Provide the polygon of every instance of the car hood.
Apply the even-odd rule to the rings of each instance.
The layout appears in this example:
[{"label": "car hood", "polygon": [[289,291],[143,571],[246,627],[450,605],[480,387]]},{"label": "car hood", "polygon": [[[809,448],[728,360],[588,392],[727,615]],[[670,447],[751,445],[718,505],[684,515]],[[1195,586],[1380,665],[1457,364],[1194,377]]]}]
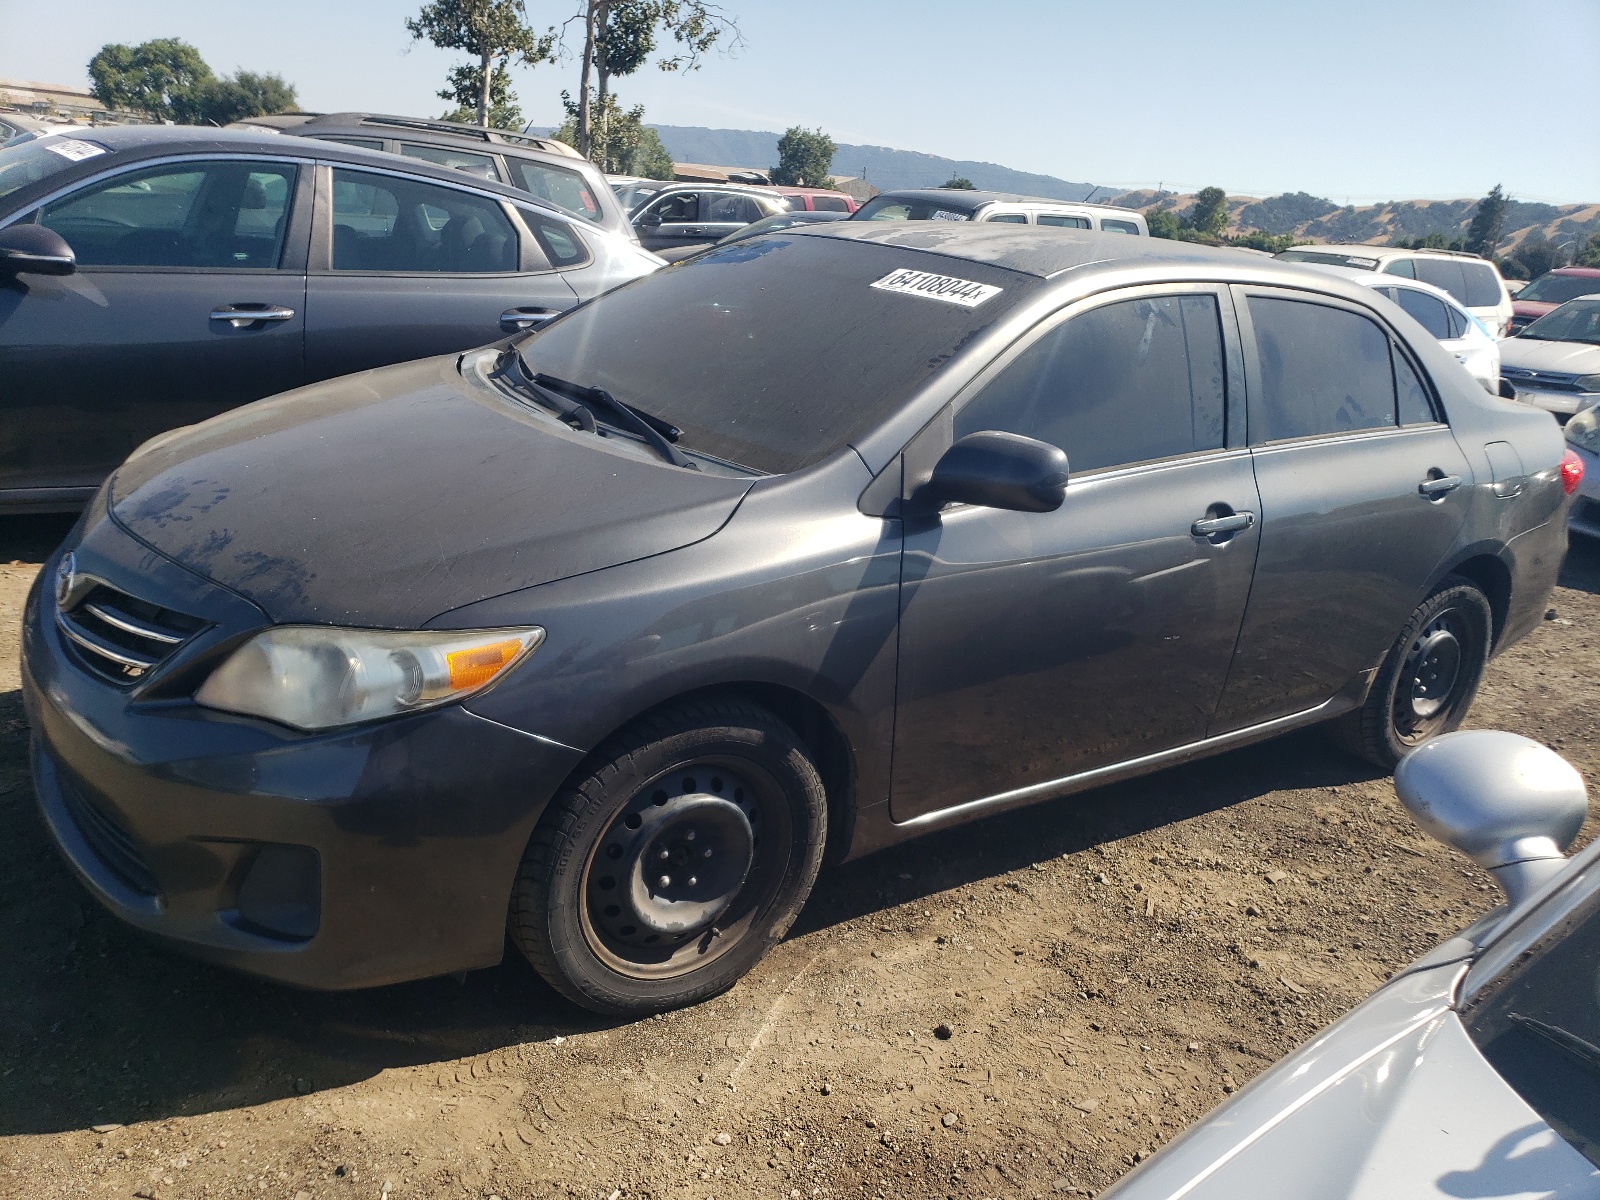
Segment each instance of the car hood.
[{"label": "car hood", "polygon": [[1600,347],[1586,343],[1549,341],[1516,337],[1500,341],[1501,359],[1503,366],[1531,370],[1578,374],[1600,372]]},{"label": "car hood", "polygon": [[1395,1197],[1589,1196],[1600,1190],[1600,1171],[1557,1135],[1499,1076],[1475,1048],[1449,1003],[1467,964],[1453,963],[1401,976],[1303,1048],[1283,1060],[1110,1191],[1103,1200],[1379,1200]]},{"label": "car hood", "polygon": [[117,523],[155,550],[256,603],[273,621],[414,628],[447,611],[485,598],[668,551],[715,534],[735,509],[754,479],[705,473],[648,459],[526,408],[459,370],[454,354],[335,379],[251,405],[158,439],[134,455],[110,479],[108,503]]}]

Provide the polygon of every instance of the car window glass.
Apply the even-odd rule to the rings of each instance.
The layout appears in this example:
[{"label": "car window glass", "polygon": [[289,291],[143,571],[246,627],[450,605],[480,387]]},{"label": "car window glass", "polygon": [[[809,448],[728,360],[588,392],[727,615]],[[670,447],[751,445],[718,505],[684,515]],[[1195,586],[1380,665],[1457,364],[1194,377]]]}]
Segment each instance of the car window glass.
[{"label": "car window glass", "polygon": [[986,219],[992,223],[1013,223],[1024,224],[1028,223],[1027,215],[1020,213],[1003,213],[990,216]]},{"label": "car window glass", "polygon": [[471,273],[516,271],[519,244],[514,229],[499,204],[484,197],[418,180],[335,168],[333,175],[333,270],[338,271],[375,271]]},{"label": "car window glass", "polygon": [[1427,257],[1413,260],[1417,278],[1445,290],[1460,303],[1467,304],[1466,284],[1461,262],[1453,259]]},{"label": "car window glass", "polygon": [[1574,298],[1600,293],[1600,275],[1560,275],[1548,273],[1528,285],[1517,296],[1518,300],[1533,301],[1559,304]]},{"label": "car window glass", "polygon": [[1188,295],[1121,301],[1084,312],[1040,337],[955,416],[956,437],[981,430],[999,430],[1036,438],[1064,449],[1075,473],[1222,447],[1224,436],[1224,396],[1222,336],[1215,296]]},{"label": "car window glass", "polygon": [[495,162],[492,156],[440,146],[409,143],[401,143],[399,149],[402,155],[426,161],[483,178],[499,180],[500,176]]},{"label": "car window glass", "polygon": [[1036,215],[1036,223],[1042,226],[1051,226],[1084,229],[1088,229],[1092,227],[1090,220],[1085,217],[1045,213]]},{"label": "car window glass", "polygon": [[699,221],[699,193],[673,193],[654,204],[648,211],[663,222],[681,223]]},{"label": "car window glass", "polygon": [[1105,232],[1114,232],[1126,234],[1138,235],[1140,231],[1138,225],[1134,222],[1112,219],[1102,219],[1100,228]]},{"label": "car window glass", "polygon": [[1598,890],[1582,903],[1544,939],[1483,988],[1464,1011],[1462,1019],[1474,1043],[1500,1076],[1563,1138],[1593,1163],[1600,1165],[1600,1065],[1594,1048],[1600,1045],[1600,894]]},{"label": "car window glass", "polygon": [[1499,277],[1493,266],[1485,262],[1466,262],[1461,264],[1465,280],[1466,295],[1464,302],[1468,307],[1494,307],[1499,305],[1501,300],[1501,287]]},{"label": "car window glass", "polygon": [[1416,278],[1416,272],[1410,259],[1398,259],[1389,261],[1383,268],[1383,273],[1386,273],[1407,278]]},{"label": "car window glass", "polygon": [[892,200],[879,196],[867,201],[855,216],[865,220],[924,220],[967,221],[971,219],[971,213],[925,200]]},{"label": "car window glass", "polygon": [[1401,425],[1432,423],[1436,418],[1426,389],[1416,371],[1398,348],[1391,345],[1391,350],[1398,402],[1398,420]]},{"label": "car window glass", "polygon": [[1261,370],[1260,386],[1252,393],[1248,419],[1252,443],[1392,426],[1395,422],[1395,388],[1387,336],[1375,322],[1348,311],[1317,303],[1253,296],[1248,301]]},{"label": "car window glass", "polygon": [[383,139],[346,136],[308,135],[320,140],[344,144],[356,147],[381,151],[384,147]]},{"label": "car window glass", "polygon": [[0,148],[0,198],[71,167],[83,159],[106,154],[105,147],[76,139],[49,138],[35,139]]},{"label": "car window glass", "polygon": [[571,226],[530,209],[518,209],[524,221],[534,235],[542,253],[555,267],[562,268],[576,266],[589,260],[589,252],[581,238]]},{"label": "car window glass", "polygon": [[509,158],[508,162],[523,189],[566,211],[592,222],[601,222],[603,211],[597,198],[586,180],[579,172],[530,160]]},{"label": "car window glass", "polygon": [[1397,303],[1435,338],[1443,340],[1453,336],[1446,305],[1436,297],[1414,289],[1402,287],[1393,289]]},{"label": "car window glass", "polygon": [[747,224],[766,216],[754,198],[736,193],[712,193],[707,197],[704,221]]},{"label": "car window glass", "polygon": [[188,163],[125,173],[89,186],[44,208],[38,221],[59,233],[73,247],[79,266],[187,267],[192,268],[272,268],[278,264],[296,172],[295,166],[234,161],[213,163]]},{"label": "car window glass", "polygon": [[1445,305],[1450,331],[1449,337],[1453,339],[1465,336],[1470,327],[1471,318],[1465,311],[1450,305]]},{"label": "car window glass", "polygon": [[829,211],[846,212],[850,211],[848,202],[841,196],[811,196],[811,206],[813,210],[822,211]]}]

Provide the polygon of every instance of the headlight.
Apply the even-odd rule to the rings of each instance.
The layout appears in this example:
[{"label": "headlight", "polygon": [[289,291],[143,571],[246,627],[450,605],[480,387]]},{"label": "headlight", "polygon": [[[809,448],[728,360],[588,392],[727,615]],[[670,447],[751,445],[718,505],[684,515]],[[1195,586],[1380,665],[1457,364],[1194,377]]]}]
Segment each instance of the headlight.
[{"label": "headlight", "polygon": [[1591,453],[1600,454],[1600,409],[1590,408],[1575,415],[1567,422],[1564,432],[1567,441]]},{"label": "headlight", "polygon": [[398,632],[310,626],[285,626],[267,629],[236,650],[201,686],[194,699],[207,707],[264,718],[305,730],[319,730],[428,709],[478,692],[532,652],[544,641],[545,631],[539,627],[437,632]]},{"label": "headlight", "polygon": [[1582,392],[1600,392],[1600,374],[1592,374],[1575,379],[1575,386]]}]

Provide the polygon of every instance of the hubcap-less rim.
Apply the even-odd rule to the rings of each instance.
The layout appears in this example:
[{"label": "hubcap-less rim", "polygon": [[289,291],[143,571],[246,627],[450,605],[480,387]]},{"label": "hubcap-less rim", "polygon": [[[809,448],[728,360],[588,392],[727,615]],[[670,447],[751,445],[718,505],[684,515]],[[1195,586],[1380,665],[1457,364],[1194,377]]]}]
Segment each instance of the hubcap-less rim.
[{"label": "hubcap-less rim", "polygon": [[1439,614],[1422,629],[1410,644],[1397,686],[1394,703],[1396,729],[1402,739],[1411,744],[1433,735],[1448,719],[1459,702],[1463,684],[1467,677],[1468,646],[1473,639],[1460,615],[1452,609]]},{"label": "hubcap-less rim", "polygon": [[617,813],[591,852],[584,875],[583,931],[592,951],[613,970],[639,978],[670,977],[701,966],[734,945],[771,896],[788,853],[788,827],[778,785],[753,763],[708,759],[672,769],[641,788]]}]

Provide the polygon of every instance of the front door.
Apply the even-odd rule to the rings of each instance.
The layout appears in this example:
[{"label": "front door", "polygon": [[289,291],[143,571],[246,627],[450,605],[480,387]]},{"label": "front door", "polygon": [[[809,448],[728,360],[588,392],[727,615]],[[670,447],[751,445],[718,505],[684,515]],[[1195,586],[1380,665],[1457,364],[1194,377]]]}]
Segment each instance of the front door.
[{"label": "front door", "polygon": [[709,243],[701,213],[701,194],[697,192],[674,191],[650,203],[633,222],[642,247],[655,252],[686,248]]},{"label": "front door", "polygon": [[582,243],[565,224],[550,218],[547,238],[536,216],[523,220],[497,197],[416,177],[332,167],[328,172],[325,228],[314,251],[307,291],[306,372],[314,380],[483,345],[574,307],[578,298],[557,268],[587,259]]},{"label": "front door", "polygon": [[1067,451],[1072,476],[1062,508],[1043,515],[958,506],[929,519],[906,521],[892,811],[896,821],[1060,779],[1202,739],[1221,693],[1248,595],[1259,534],[1257,495],[1248,450],[1228,441],[1229,359],[1238,360],[1236,339],[1224,336],[1225,295],[1212,287],[1171,287],[1113,294],[1057,321],[1002,363],[954,418],[954,436],[992,428],[1039,438]]},{"label": "front door", "polygon": [[1236,289],[1251,378],[1248,421],[1262,506],[1263,530],[1255,577],[1231,675],[1212,730],[1216,734],[1307,711],[1360,684],[1395,640],[1463,526],[1473,475],[1418,368],[1396,337],[1364,310],[1328,299],[1279,289]]},{"label": "front door", "polygon": [[61,489],[57,499],[68,500],[95,486],[142,440],[303,383],[304,242],[309,190],[298,187],[303,168],[290,161],[242,160],[186,161],[133,169],[98,179],[41,209],[36,220],[60,233],[75,251],[78,273],[58,278],[30,275],[0,291],[0,493]]}]

